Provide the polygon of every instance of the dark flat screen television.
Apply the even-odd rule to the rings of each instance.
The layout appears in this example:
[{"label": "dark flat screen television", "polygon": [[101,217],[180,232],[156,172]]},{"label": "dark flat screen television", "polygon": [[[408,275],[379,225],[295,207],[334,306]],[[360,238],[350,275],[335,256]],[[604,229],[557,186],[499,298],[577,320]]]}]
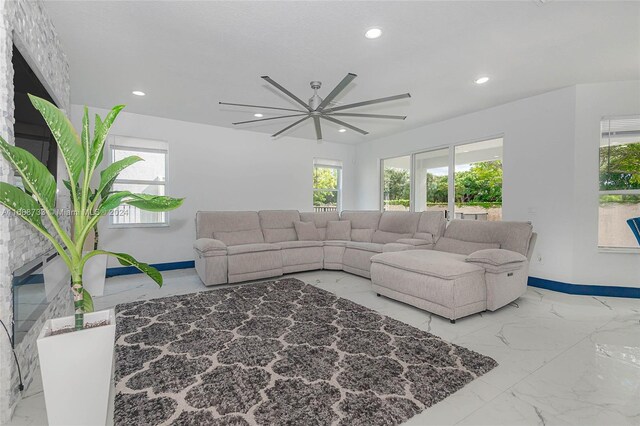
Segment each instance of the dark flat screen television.
[{"label": "dark flat screen television", "polygon": [[15,122],[14,127],[15,145],[28,151],[46,166],[53,175],[57,179],[57,164],[58,148],[46,123],[40,114],[32,105],[27,94],[33,94],[55,104],[51,96],[14,44],[13,48],[12,63],[14,71],[14,101],[15,109],[14,114]]}]

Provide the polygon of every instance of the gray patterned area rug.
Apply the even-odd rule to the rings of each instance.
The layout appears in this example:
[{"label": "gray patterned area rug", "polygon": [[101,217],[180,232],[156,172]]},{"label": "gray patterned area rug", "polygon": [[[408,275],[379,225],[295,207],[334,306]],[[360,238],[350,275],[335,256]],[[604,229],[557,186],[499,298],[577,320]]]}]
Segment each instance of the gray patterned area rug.
[{"label": "gray patterned area rug", "polygon": [[437,337],[295,279],[283,279],[274,281],[117,305],[116,367],[115,371],[116,391],[114,421],[116,425],[365,425],[393,425],[401,423],[460,389],[498,364],[493,359],[444,341]]}]

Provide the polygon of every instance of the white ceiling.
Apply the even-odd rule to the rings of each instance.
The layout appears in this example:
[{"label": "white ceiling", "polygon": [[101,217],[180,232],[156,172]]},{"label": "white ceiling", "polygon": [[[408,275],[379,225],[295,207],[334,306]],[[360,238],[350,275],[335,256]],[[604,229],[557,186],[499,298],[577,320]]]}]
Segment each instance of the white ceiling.
[{"label": "white ceiling", "polygon": [[[346,103],[410,92],[413,98],[356,110],[360,112],[409,115],[405,122],[361,118],[345,120],[372,133],[366,137],[353,132],[337,133],[338,127],[323,121],[325,141],[356,143],[573,84],[605,81],[640,79],[640,3],[634,2],[398,2],[268,2],[185,2],[181,1],[147,2],[46,1],[47,6],[71,62],[72,102],[106,108],[124,102],[130,112],[229,127],[231,122],[252,119],[255,111],[219,106],[218,101],[289,107],[297,106],[258,77],[268,75],[306,101],[311,95],[310,80],[323,81],[322,97],[350,71],[359,75],[336,101]],[[243,128],[272,134],[292,122],[290,118]],[[289,134],[315,140],[312,120]],[[382,38],[368,41],[362,34],[372,25],[383,29]],[[482,74],[492,78],[486,85],[478,86],[473,81]],[[132,89],[147,92],[145,97],[132,96]],[[266,117],[278,115],[262,110]]]}]

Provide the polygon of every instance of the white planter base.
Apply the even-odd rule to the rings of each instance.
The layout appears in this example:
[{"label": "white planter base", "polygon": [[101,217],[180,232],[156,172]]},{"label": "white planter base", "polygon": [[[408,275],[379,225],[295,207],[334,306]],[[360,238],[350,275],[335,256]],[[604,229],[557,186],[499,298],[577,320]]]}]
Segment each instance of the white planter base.
[{"label": "white planter base", "polygon": [[113,309],[85,314],[85,324],[108,319],[109,325],[45,337],[50,331],[74,325],[74,316],[47,320],[37,340],[47,414],[49,425],[71,426],[76,425],[89,426],[106,424],[113,359],[115,332],[115,315]]},{"label": "white planter base", "polygon": [[104,294],[104,289],[106,277],[106,272],[108,257],[107,255],[98,255],[89,259],[84,266],[83,275],[83,286],[89,293],[92,297],[101,296]]}]

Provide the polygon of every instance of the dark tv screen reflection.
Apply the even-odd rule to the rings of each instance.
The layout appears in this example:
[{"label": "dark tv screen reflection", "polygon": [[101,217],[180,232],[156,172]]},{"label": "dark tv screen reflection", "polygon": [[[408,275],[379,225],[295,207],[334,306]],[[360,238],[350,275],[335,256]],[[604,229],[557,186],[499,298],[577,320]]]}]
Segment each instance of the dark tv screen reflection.
[{"label": "dark tv screen reflection", "polygon": [[[33,106],[28,98],[28,94],[35,95],[56,104],[42,83],[17,48],[13,46],[12,62],[14,71],[14,103],[15,107],[14,114],[15,122],[14,127],[15,145],[28,151],[47,167],[54,177],[57,177],[57,157],[58,153],[57,146],[46,123],[40,114]],[[18,185],[19,180],[15,180]]]}]

